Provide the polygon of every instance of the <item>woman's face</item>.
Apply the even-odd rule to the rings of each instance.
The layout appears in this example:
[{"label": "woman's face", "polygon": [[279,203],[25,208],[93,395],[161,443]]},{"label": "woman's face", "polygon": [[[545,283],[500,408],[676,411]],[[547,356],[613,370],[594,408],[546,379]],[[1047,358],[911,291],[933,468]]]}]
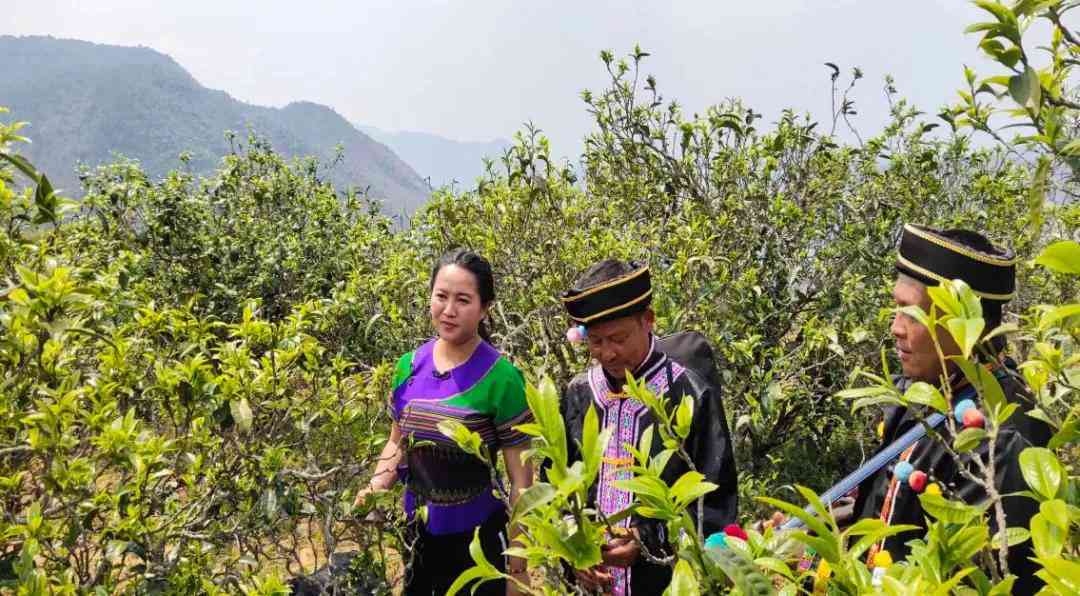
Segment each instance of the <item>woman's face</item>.
[{"label": "woman's face", "polygon": [[446,265],[438,271],[432,289],[430,301],[430,309],[433,326],[442,340],[455,344],[462,344],[472,340],[477,336],[480,323],[487,314],[487,307],[482,303],[478,290],[475,276],[465,268],[455,265]]}]

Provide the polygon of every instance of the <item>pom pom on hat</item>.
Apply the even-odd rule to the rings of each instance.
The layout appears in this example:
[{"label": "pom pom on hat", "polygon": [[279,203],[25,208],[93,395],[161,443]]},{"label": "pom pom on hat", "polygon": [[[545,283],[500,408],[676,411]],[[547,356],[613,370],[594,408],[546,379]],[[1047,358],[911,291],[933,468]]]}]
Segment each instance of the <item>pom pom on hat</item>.
[{"label": "pom pom on hat", "polygon": [[585,340],[587,336],[587,330],[584,325],[578,325],[567,330],[566,335],[567,342],[575,343],[579,343]]},{"label": "pom pom on hat", "polygon": [[887,568],[893,564],[893,561],[890,553],[886,550],[879,550],[874,556],[872,562],[874,567],[881,568]]}]

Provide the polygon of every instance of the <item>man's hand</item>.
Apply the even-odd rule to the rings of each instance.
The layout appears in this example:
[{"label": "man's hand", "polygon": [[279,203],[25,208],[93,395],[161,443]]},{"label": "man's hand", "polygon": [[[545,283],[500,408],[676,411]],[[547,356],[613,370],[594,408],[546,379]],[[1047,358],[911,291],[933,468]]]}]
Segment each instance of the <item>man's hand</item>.
[{"label": "man's hand", "polygon": [[521,582],[524,586],[531,586],[530,578],[524,564],[522,564],[516,569],[508,568],[507,572],[514,578],[506,582],[506,596],[521,596],[526,594],[517,582]]},{"label": "man's hand", "polygon": [[778,528],[787,521],[786,515],[779,511],[775,511],[769,519],[765,520],[759,520],[752,525],[753,529],[760,533],[764,533],[765,530],[769,528]]},{"label": "man's hand", "polygon": [[850,496],[844,496],[832,504],[832,513],[835,520],[840,528],[845,528],[855,521],[855,514],[854,510],[856,498]]},{"label": "man's hand", "polygon": [[609,588],[612,582],[612,576],[601,567],[597,566],[587,570],[578,570],[575,572],[578,584],[590,592],[596,592],[605,593]]},{"label": "man's hand", "polygon": [[[838,526],[842,529],[848,526],[855,521],[855,515],[854,508],[856,499],[852,496],[845,496],[836,500],[831,506],[831,513]],[[781,511],[775,511],[769,520],[760,520],[754,524],[754,529],[761,533],[768,528],[780,528],[788,519]]]},{"label": "man's hand", "polygon": [[637,540],[637,533],[636,529],[632,529],[630,533],[612,538],[609,542],[601,547],[601,551],[602,559],[605,565],[615,567],[628,567],[634,564],[638,558],[640,553],[640,545]]}]

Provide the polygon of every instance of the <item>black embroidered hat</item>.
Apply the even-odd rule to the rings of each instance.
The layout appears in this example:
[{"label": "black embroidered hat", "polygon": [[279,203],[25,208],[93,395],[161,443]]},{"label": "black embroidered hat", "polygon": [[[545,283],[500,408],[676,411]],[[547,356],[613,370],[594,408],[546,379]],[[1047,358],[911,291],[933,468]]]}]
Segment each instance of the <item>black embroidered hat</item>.
[{"label": "black embroidered hat", "polygon": [[574,287],[562,294],[561,299],[570,317],[574,322],[587,326],[631,315],[644,311],[650,305],[652,293],[650,273],[647,265],[636,261],[630,263],[631,270],[623,275],[586,287]]},{"label": "black embroidered hat", "polygon": [[986,305],[988,301],[1000,305],[1012,299],[1016,292],[1016,257],[1011,250],[996,247],[980,233],[964,230],[939,230],[932,228],[908,224],[904,228],[899,247],[896,266],[897,270],[929,285],[936,285],[947,280],[960,279],[967,283]]}]

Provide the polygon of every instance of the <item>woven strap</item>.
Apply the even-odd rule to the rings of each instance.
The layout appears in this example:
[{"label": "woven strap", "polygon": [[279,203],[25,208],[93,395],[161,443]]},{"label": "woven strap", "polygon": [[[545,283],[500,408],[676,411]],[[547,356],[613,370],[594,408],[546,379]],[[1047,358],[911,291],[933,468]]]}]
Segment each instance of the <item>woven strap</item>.
[{"label": "woven strap", "polygon": [[[820,495],[821,502],[827,507],[849,493],[865,480],[895,460],[908,448],[927,435],[928,429],[935,429],[945,421],[945,414],[935,413],[925,419],[925,423],[914,426],[858,468],[846,476]],[[976,397],[976,389],[969,384],[957,396],[956,400],[969,399]],[[804,526],[802,520],[792,517],[781,526],[782,529],[795,529]],[[803,509],[812,515],[815,511],[814,505],[808,505]]]}]

